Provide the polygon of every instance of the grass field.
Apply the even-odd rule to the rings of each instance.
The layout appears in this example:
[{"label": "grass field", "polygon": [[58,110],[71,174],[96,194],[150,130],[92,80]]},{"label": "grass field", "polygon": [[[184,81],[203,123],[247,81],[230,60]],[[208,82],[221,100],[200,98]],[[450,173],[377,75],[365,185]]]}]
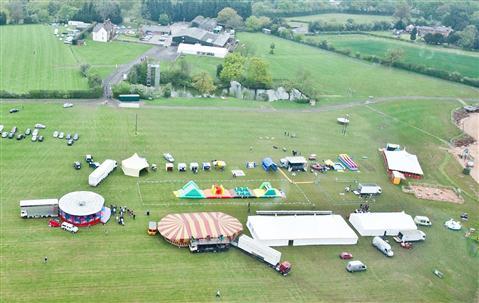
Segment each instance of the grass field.
[{"label": "grass field", "polygon": [[[462,85],[392,68],[364,62],[293,42],[268,35],[249,33],[239,33],[238,37],[242,43],[254,44],[256,56],[262,57],[268,61],[273,77],[276,82],[289,78],[290,79],[296,77],[298,72],[302,69],[310,72],[317,85],[318,90],[325,96],[324,102],[336,102],[342,98],[363,98],[369,96],[441,96],[478,97],[477,89]],[[274,56],[269,53],[271,43],[275,43],[276,47]]]},{"label": "grass field", "polygon": [[91,71],[97,73],[104,78],[114,70],[115,70],[116,66],[122,64],[127,63],[135,59],[143,53],[152,47],[151,46],[137,43],[130,43],[113,41],[108,43],[98,42],[88,39],[86,41],[86,45],[78,47],[72,47],[72,50],[80,63],[87,63],[91,65]]},{"label": "grass field", "polygon": [[[65,302],[90,301],[153,302],[213,302],[216,289],[221,289],[223,301],[248,302],[337,302],[350,301],[365,302],[476,302],[479,259],[471,255],[476,247],[465,241],[462,234],[446,230],[442,225],[445,220],[466,211],[475,219],[479,213],[477,199],[471,192],[479,189],[470,177],[463,177],[459,166],[440,146],[440,142],[430,135],[445,139],[460,133],[450,122],[450,111],[460,104],[453,102],[421,101],[413,100],[385,103],[345,110],[320,113],[306,113],[301,110],[279,111],[235,111],[222,106],[221,101],[209,100],[208,107],[126,110],[98,105],[84,104],[65,111],[60,104],[23,103],[15,105],[23,110],[14,115],[6,113],[12,104],[0,103],[0,122],[8,129],[17,124],[21,131],[40,121],[48,126],[40,132],[47,136],[44,143],[0,139],[0,211],[1,285],[0,302]],[[375,182],[382,186],[384,194],[371,204],[372,211],[406,211],[412,215],[423,214],[431,218],[434,225],[424,230],[429,238],[409,252],[394,244],[395,257],[389,260],[373,248],[368,237],[361,237],[358,245],[343,247],[334,246],[286,247],[279,249],[294,266],[289,277],[282,277],[256,260],[234,249],[226,253],[194,255],[170,245],[160,238],[147,236],[146,228],[148,220],[158,220],[168,213],[190,211],[222,211],[237,217],[244,225],[247,215],[246,201],[179,201],[170,193],[191,179],[206,187],[216,180],[228,187],[247,183],[251,187],[267,179],[286,192],[287,199],[279,201],[252,201],[252,209],[312,209],[331,210],[345,216],[361,203],[353,195],[339,196],[344,186],[353,182]],[[76,235],[47,227],[47,219],[21,220],[17,201],[21,199],[59,197],[73,190],[91,190],[86,181],[91,170],[85,167],[76,172],[70,165],[91,152],[97,160],[111,158],[120,161],[135,152],[145,155],[150,163],[157,163],[160,169],[137,179],[124,176],[120,168],[95,190],[106,198],[106,204],[127,205],[138,213],[136,220],[127,218],[125,227],[112,223],[83,229]],[[190,162],[217,159],[225,159],[230,169],[243,167],[246,160],[260,161],[267,154],[277,159],[284,155],[283,151],[273,149],[272,145],[318,154],[319,159],[333,158],[345,151],[358,160],[361,173],[330,173],[320,176],[320,184],[292,185],[279,174],[267,174],[259,168],[247,171],[246,179],[233,179],[228,172],[168,174],[163,171],[162,153],[170,150],[178,161]],[[425,182],[457,186],[465,192],[465,203],[461,205],[417,200],[389,183],[377,149],[387,142],[397,142],[418,155],[426,175]],[[368,272],[348,275],[336,254],[346,249],[368,265]],[[55,129],[80,133],[80,140],[72,147],[50,136]],[[345,138],[334,119],[346,113],[351,114],[351,125]],[[435,267],[446,273],[444,279],[439,279],[431,273]],[[256,109],[259,103],[243,101],[243,109]],[[312,180],[312,174],[306,173],[293,177],[297,180]],[[293,139],[283,136],[285,129],[299,136]],[[287,48],[278,41],[278,57]],[[138,114],[138,134],[135,136],[135,118]],[[150,218],[143,215],[146,209],[152,210]],[[43,256],[48,256],[49,264],[43,264]]]},{"label": "grass field", "polygon": [[0,26],[0,90],[4,90],[12,92],[26,92],[30,90],[48,89],[55,90],[86,89],[88,87],[86,79],[82,78],[79,68],[69,47],[57,40],[53,34],[53,29],[45,25],[22,25],[18,26]]},{"label": "grass field", "polygon": [[353,53],[358,52],[364,55],[374,55],[384,59],[389,49],[402,49],[404,53],[401,61],[408,63],[427,66],[450,72],[458,72],[466,77],[479,78],[479,70],[478,66],[479,58],[479,54],[471,52],[465,52],[460,50],[444,49],[443,50],[422,44],[414,44],[362,35],[319,35],[311,38],[317,41],[321,41],[326,40],[338,49],[350,49]]},{"label": "grass field", "polygon": [[355,23],[359,23],[360,24],[377,22],[382,21],[386,21],[393,22],[394,20],[393,16],[373,15],[346,14],[336,13],[329,14],[323,14],[304,16],[286,18],[287,21],[301,21],[305,22],[320,21],[331,23],[338,23],[342,24],[347,23],[348,19],[353,19]]}]

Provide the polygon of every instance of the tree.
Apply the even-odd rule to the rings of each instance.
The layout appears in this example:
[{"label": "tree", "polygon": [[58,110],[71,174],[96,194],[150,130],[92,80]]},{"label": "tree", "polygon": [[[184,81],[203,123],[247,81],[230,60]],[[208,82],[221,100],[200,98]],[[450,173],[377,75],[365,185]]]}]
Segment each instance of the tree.
[{"label": "tree", "polygon": [[272,22],[270,18],[263,16],[259,17],[259,18],[255,16],[251,16],[246,19],[245,25],[247,30],[253,32],[262,30],[262,29],[270,26]]},{"label": "tree", "polygon": [[404,55],[404,50],[401,48],[396,48],[394,49],[389,49],[386,54],[385,59],[386,60],[392,65],[394,63],[400,60]]},{"label": "tree", "polygon": [[104,0],[95,3],[95,8],[101,18],[101,22],[105,20],[110,19],[111,23],[118,24],[122,23],[123,19],[120,6],[115,2],[107,1],[108,0]]},{"label": "tree", "polygon": [[248,87],[255,89],[265,89],[271,87],[272,83],[272,77],[268,69],[268,65],[262,58],[255,57],[250,58],[246,67],[244,84]]},{"label": "tree", "polygon": [[218,23],[223,24],[227,27],[232,28],[237,28],[243,25],[243,19],[242,17],[238,15],[237,11],[230,7],[225,7],[227,8],[224,8],[218,13],[217,20]]},{"label": "tree", "polygon": [[402,1],[397,4],[395,9],[394,16],[400,20],[409,20],[411,15],[411,9],[408,3],[404,1]]},{"label": "tree", "polygon": [[464,48],[471,49],[476,45],[476,39],[478,39],[478,32],[477,28],[473,25],[468,25],[468,26],[464,28],[464,30],[458,33],[460,37],[459,41],[458,42],[459,45]]},{"label": "tree", "polygon": [[83,76],[86,77],[87,77],[89,69],[90,69],[90,65],[88,64],[82,64],[80,67],[80,71]]},{"label": "tree", "polygon": [[415,26],[411,31],[410,36],[410,40],[415,41],[417,37],[417,29]]},{"label": "tree", "polygon": [[89,87],[93,88],[96,87],[101,87],[102,85],[102,81],[101,77],[97,74],[90,74],[88,77],[88,83]]},{"label": "tree", "polygon": [[209,74],[205,72],[201,72],[193,77],[193,87],[199,91],[203,96],[209,94],[210,94],[216,89],[216,85],[215,87],[212,77]]},{"label": "tree", "polygon": [[26,17],[27,16],[26,9],[27,4],[25,0],[19,0],[17,1],[13,1],[9,2],[6,6],[9,12],[9,17],[12,23],[18,23],[23,22],[23,21]]},{"label": "tree", "polygon": [[220,75],[223,69],[223,65],[222,64],[218,64],[216,68],[216,77],[219,78],[220,78]]},{"label": "tree", "polygon": [[397,30],[405,30],[406,26],[405,22],[401,19],[400,19],[395,23],[394,28]]},{"label": "tree", "polygon": [[56,17],[58,21],[67,22],[67,21],[72,19],[75,14],[77,13],[78,9],[74,7],[67,4],[63,4],[58,11],[56,15]]},{"label": "tree", "polygon": [[161,14],[160,15],[158,21],[160,25],[168,25],[170,22],[170,18],[167,14],[163,13]]},{"label": "tree", "polygon": [[7,16],[5,12],[1,11],[0,14],[0,25],[4,25],[7,24]]},{"label": "tree", "polygon": [[423,37],[424,41],[428,44],[432,44],[437,45],[444,43],[444,37],[442,34],[438,33],[433,34],[429,33],[428,33]]},{"label": "tree", "polygon": [[240,81],[243,74],[245,61],[244,57],[237,53],[232,53],[226,57],[223,64],[223,68],[220,74],[220,79],[224,82],[228,83],[233,80]]},{"label": "tree", "polygon": [[271,43],[270,48],[270,54],[274,54],[275,44],[273,43]]},{"label": "tree", "polygon": [[87,23],[94,22],[99,22],[103,21],[102,17],[99,14],[96,9],[95,5],[91,2],[87,3],[86,1],[81,8],[80,8],[72,18],[78,21],[89,22]]}]

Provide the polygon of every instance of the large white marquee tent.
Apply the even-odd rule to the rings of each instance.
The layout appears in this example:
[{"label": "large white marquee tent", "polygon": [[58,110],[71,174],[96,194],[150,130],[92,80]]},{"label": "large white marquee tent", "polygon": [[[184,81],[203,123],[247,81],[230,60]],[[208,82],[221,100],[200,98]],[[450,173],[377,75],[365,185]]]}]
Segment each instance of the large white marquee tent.
[{"label": "large white marquee tent", "polygon": [[141,157],[136,153],[129,158],[122,161],[122,169],[125,175],[135,177],[139,177],[140,173],[140,171],[144,169],[149,167],[149,165],[146,159]]},{"label": "large white marquee tent", "polygon": [[385,231],[387,236],[396,236],[401,231],[417,230],[417,227],[412,217],[404,212],[392,212],[384,213],[378,212],[376,213],[354,213],[350,214],[349,221],[361,236],[383,236]]},{"label": "large white marquee tent", "polygon": [[357,243],[358,237],[345,221],[340,215],[290,215],[288,216],[249,216],[247,222],[247,226],[253,238],[268,246],[287,246],[291,244],[295,246],[312,245],[351,245]]}]

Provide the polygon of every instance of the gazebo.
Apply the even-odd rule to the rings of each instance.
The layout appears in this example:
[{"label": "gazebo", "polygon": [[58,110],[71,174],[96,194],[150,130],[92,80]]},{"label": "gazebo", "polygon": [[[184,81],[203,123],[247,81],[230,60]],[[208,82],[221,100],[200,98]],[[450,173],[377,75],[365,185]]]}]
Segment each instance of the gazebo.
[{"label": "gazebo", "polygon": [[145,169],[148,169],[149,165],[146,159],[141,157],[136,153],[131,156],[131,157],[126,159],[122,161],[122,169],[125,175],[135,177],[139,177],[141,171]]}]

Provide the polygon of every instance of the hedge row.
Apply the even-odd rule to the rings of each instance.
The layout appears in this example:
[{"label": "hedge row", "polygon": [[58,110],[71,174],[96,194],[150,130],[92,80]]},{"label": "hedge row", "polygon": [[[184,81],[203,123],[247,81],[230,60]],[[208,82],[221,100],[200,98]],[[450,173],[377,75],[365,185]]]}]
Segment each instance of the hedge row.
[{"label": "hedge row", "polygon": [[363,60],[388,66],[392,66],[397,68],[422,74],[450,81],[457,82],[476,87],[479,87],[479,78],[472,78],[464,76],[457,72],[449,72],[435,68],[427,67],[423,65],[419,65],[397,61],[393,62],[373,55],[362,55],[357,52],[353,54],[351,50],[347,49],[337,49],[333,46],[327,43],[314,41],[312,39],[300,40],[293,37],[289,37],[277,35],[281,38],[297,42],[337,53],[343,55]]},{"label": "hedge row", "polygon": [[28,92],[24,93],[17,93],[9,92],[4,90],[0,90],[0,98],[33,99],[93,99],[100,98],[103,94],[103,87],[96,87],[91,89],[85,90],[32,90]]}]

